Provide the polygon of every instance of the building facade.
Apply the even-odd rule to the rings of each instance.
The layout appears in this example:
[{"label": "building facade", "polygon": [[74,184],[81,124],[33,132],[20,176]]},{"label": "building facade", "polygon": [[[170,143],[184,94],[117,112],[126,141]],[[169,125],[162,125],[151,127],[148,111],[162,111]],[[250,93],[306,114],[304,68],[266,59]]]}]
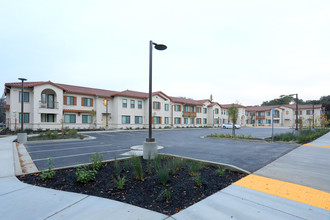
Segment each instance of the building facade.
[{"label": "building facade", "polygon": [[[6,113],[6,125],[11,130],[16,130],[20,128],[21,122],[21,102],[23,99],[24,105],[24,127],[32,130],[59,129],[65,127],[79,129],[98,129],[102,128],[117,129],[126,129],[147,128],[149,123],[148,111],[149,101],[149,95],[146,93],[128,90],[120,92],[116,91],[91,88],[48,82],[25,82],[23,98],[21,92],[21,83],[6,83],[5,87],[6,103],[5,107]],[[175,127],[221,127],[223,123],[228,122],[228,109],[230,105],[222,105],[207,99],[203,100],[196,100],[178,97],[171,97],[162,92],[154,92],[152,98],[152,122],[154,128]],[[244,116],[245,106],[240,106],[240,114]],[[244,125],[245,120],[239,121]]]},{"label": "building facade", "polygon": [[[149,123],[148,111],[149,107],[149,93],[127,90],[121,92],[62,84],[48,81],[44,82],[24,82],[24,95],[21,94],[21,82],[5,83],[6,106],[5,104],[6,116],[6,126],[11,130],[19,130],[21,123],[21,101],[24,101],[24,127],[33,130],[44,129],[49,129],[53,130],[65,127],[77,129],[128,129],[147,128]],[[222,127],[223,124],[229,122],[228,109],[233,105],[238,108],[238,117],[237,124],[244,126],[271,126],[271,112],[274,107],[274,122],[275,126],[287,127],[295,127],[295,105],[267,106],[261,106],[247,107],[237,104],[219,104],[208,99],[200,100],[196,100],[179,97],[171,97],[160,91],[152,94],[152,123],[154,128],[175,127]],[[305,127],[313,118],[316,125],[321,113],[322,109],[320,105],[299,105],[298,115],[304,122]]]}]

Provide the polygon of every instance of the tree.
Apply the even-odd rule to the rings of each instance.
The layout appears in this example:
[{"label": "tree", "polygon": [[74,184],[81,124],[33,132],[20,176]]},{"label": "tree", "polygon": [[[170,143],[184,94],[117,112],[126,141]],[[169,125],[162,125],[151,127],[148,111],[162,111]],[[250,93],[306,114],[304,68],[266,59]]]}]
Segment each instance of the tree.
[{"label": "tree", "polygon": [[3,94],[0,100],[0,122],[5,122],[6,118],[5,113],[4,106],[6,103],[6,99],[4,95]]},{"label": "tree", "polygon": [[[268,101],[264,101],[261,105],[262,106],[279,105],[287,105],[293,102],[295,102],[295,97],[286,95],[281,95],[279,98]],[[298,104],[304,104],[304,101],[302,99],[298,99]]]},{"label": "tree", "polygon": [[229,119],[230,120],[231,120],[233,124],[232,133],[232,137],[236,136],[235,135],[235,124],[237,123],[238,115],[238,108],[232,104],[232,106],[228,109]]}]

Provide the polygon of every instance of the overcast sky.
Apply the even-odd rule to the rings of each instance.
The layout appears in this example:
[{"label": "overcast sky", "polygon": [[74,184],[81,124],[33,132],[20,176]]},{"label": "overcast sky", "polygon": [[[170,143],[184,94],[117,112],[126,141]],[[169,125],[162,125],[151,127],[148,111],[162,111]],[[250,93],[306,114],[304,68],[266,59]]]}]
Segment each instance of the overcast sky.
[{"label": "overcast sky", "polygon": [[125,1],[103,0],[94,1],[76,0],[36,1],[0,0],[0,53],[1,95],[6,82],[17,81],[17,77],[24,77],[31,81],[51,81],[61,83],[120,91],[127,89],[148,92],[148,84],[149,40],[167,45],[168,49],[164,51],[153,50],[153,91],[162,91],[170,96],[180,96],[196,99],[206,99],[213,95],[214,100],[224,104],[238,102],[244,105],[256,105],[284,94],[298,93],[301,100],[318,99],[322,96],[330,94],[330,0],[235,0],[227,1],[219,0],[211,1],[175,0]]}]

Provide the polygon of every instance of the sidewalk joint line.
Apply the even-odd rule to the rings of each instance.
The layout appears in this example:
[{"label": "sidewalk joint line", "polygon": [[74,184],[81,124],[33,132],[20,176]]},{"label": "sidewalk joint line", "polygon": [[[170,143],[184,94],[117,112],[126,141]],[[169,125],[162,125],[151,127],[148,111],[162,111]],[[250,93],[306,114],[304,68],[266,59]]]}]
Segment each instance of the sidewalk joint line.
[{"label": "sidewalk joint line", "polygon": [[44,220],[48,219],[54,216],[67,209],[80,202],[88,197],[89,197],[91,196],[87,195],[86,196],[79,200],[71,204],[60,210],[45,218]]}]

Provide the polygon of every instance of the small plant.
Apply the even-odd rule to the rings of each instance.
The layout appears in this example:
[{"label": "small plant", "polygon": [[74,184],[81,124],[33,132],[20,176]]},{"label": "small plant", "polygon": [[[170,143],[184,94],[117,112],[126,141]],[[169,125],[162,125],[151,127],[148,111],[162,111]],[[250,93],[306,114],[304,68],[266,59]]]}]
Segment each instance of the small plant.
[{"label": "small plant", "polygon": [[198,162],[194,161],[190,161],[189,163],[188,161],[188,167],[190,171],[190,175],[192,176],[196,176],[199,171],[200,170],[204,168],[205,166],[202,162],[196,161]]},{"label": "small plant", "polygon": [[55,171],[53,169],[53,160],[52,158],[48,158],[48,169],[42,171],[41,176],[42,180],[51,179],[52,179],[55,174]]},{"label": "small plant", "polygon": [[119,176],[121,171],[121,168],[117,159],[117,158],[115,154],[115,159],[114,164],[116,175]]},{"label": "small plant", "polygon": [[129,171],[129,161],[127,160],[125,160],[123,165],[123,169],[125,172]]},{"label": "small plant", "polygon": [[131,159],[132,165],[136,175],[136,179],[143,181],[144,180],[143,175],[143,171],[142,166],[141,157],[135,156],[135,155],[131,157]]},{"label": "small plant", "polygon": [[226,169],[224,167],[220,166],[219,166],[217,170],[218,174],[221,176],[223,176],[225,173]]},{"label": "small plant", "polygon": [[202,185],[201,178],[199,173],[197,173],[194,179],[195,180],[196,186],[201,186]]},{"label": "small plant", "polygon": [[51,140],[52,139],[56,139],[58,136],[58,131],[53,131],[50,135]]},{"label": "small plant", "polygon": [[182,158],[172,158],[168,163],[169,169],[171,174],[176,174],[174,173],[182,168],[183,160]]},{"label": "small plant", "polygon": [[162,159],[160,155],[156,155],[155,159],[153,160],[154,166],[154,167],[156,170],[161,168],[162,164]]},{"label": "small plant", "polygon": [[126,177],[124,175],[123,177],[117,176],[118,177],[114,178],[114,182],[116,183],[117,187],[117,189],[122,190],[124,187],[126,181]]},{"label": "small plant", "polygon": [[66,133],[70,136],[74,136],[77,135],[77,130],[73,129],[70,130]]},{"label": "small plant", "polygon": [[231,138],[231,135],[230,134],[226,134],[225,137],[227,138]]},{"label": "small plant", "polygon": [[157,200],[163,201],[165,198],[166,202],[170,202],[169,201],[171,198],[171,191],[167,189],[164,190],[158,195]]},{"label": "small plant", "polygon": [[77,181],[82,183],[85,184],[89,182],[94,179],[97,172],[97,171],[93,169],[94,170],[88,170],[88,167],[86,166],[79,166],[81,167],[77,167],[76,172]]},{"label": "small plant", "polygon": [[46,137],[51,138],[51,136],[52,132],[49,130],[48,130],[44,133]]},{"label": "small plant", "polygon": [[92,154],[91,157],[92,166],[94,170],[99,170],[103,163],[103,154],[99,154],[97,151],[96,153]]},{"label": "small plant", "polygon": [[168,182],[169,178],[169,169],[167,165],[165,165],[163,166],[157,170],[157,175],[161,184],[165,185]]}]

